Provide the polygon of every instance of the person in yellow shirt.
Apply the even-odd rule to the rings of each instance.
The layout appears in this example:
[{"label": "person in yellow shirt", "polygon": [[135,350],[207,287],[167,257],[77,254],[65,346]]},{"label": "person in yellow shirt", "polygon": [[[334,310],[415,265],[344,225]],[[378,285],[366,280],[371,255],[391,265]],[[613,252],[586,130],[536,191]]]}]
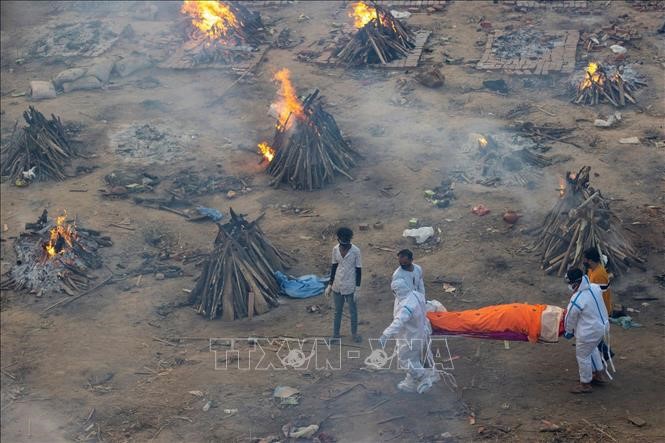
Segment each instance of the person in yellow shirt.
[{"label": "person in yellow shirt", "polygon": [[587,273],[587,275],[591,283],[601,286],[603,299],[609,315],[613,312],[611,292],[609,288],[609,276],[601,260],[600,254],[596,248],[589,248],[584,253],[583,263]]},{"label": "person in yellow shirt", "polygon": [[[592,247],[584,251],[583,264],[587,273],[587,276],[592,284],[596,284],[601,287],[603,300],[610,318],[613,312],[612,303],[612,295],[609,286],[609,276],[605,268],[599,252],[597,248]],[[607,345],[604,341],[601,341],[598,347],[605,360],[610,360],[615,354]]]}]

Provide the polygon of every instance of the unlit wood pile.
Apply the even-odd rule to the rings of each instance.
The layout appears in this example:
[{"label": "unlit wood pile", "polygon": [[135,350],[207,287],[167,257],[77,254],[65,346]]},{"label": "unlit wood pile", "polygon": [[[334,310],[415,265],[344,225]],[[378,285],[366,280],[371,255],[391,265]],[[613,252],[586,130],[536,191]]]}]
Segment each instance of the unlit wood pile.
[{"label": "unlit wood pile", "polygon": [[[288,121],[283,125],[277,126],[273,140],[272,147],[277,153],[266,171],[273,177],[272,185],[277,187],[281,183],[289,183],[293,188],[308,190],[318,189],[329,183],[333,183],[335,175],[340,174],[352,180],[349,172],[360,156],[347,142],[342,136],[334,118],[324,110],[318,98],[319,91],[317,89],[303,101],[303,109],[304,119],[295,121],[291,128]],[[291,115],[289,119],[297,117]]]},{"label": "unlit wood pile", "polygon": [[373,5],[378,16],[367,23],[355,33],[351,40],[336,54],[340,63],[348,65],[381,64],[386,64],[394,60],[406,57],[410,50],[414,48],[413,35],[408,29],[387,10],[382,8],[377,5]]},{"label": "unlit wood pile", "polygon": [[[31,106],[22,114],[28,126],[18,129],[18,122],[15,126],[9,142],[2,151],[2,163],[1,170],[3,176],[9,176],[13,180],[21,178],[28,178],[34,181],[44,181],[49,179],[62,180],[66,178],[64,170],[69,161],[77,155],[75,149],[68,142],[62,123],[58,117],[51,115],[51,119],[47,120],[41,112]],[[31,176],[30,171],[34,172],[34,177]]]},{"label": "unlit wood pile", "polygon": [[585,166],[576,174],[568,173],[565,193],[546,217],[540,231],[535,247],[543,252],[541,257],[543,268],[548,273],[556,272],[560,277],[568,268],[581,266],[584,251],[591,247],[597,248],[600,253],[608,256],[608,268],[619,274],[624,273],[630,266],[643,262],[628,237],[622,229],[620,219],[611,211],[608,200],[604,199],[599,190],[594,190],[589,184],[590,166]]},{"label": "unlit wood pile", "polygon": [[595,105],[601,103],[610,103],[616,107],[624,107],[627,101],[636,105],[636,100],[632,95],[635,90],[647,84],[637,81],[628,81],[617,71],[609,75],[604,68],[598,64],[594,64],[594,68],[588,67],[585,71],[584,78],[578,86],[577,93],[573,103]]},{"label": "unlit wood pile", "polygon": [[258,219],[250,223],[231,209],[231,220],[223,225],[218,225],[219,229],[215,242],[214,250],[204,265],[203,270],[190,297],[190,302],[195,305],[199,313],[211,320],[221,316],[224,321],[264,314],[272,307],[277,306],[280,288],[274,276],[274,271],[286,269],[292,261],[291,257],[275,248],[268,240],[257,224]]}]

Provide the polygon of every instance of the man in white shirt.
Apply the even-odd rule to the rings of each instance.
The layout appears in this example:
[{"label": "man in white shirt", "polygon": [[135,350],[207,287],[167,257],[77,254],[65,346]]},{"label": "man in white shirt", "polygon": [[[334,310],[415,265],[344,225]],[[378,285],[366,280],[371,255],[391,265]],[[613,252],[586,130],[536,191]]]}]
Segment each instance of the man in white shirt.
[{"label": "man in white shirt", "polygon": [[403,249],[397,253],[400,266],[394,272],[392,278],[392,282],[401,279],[405,281],[410,290],[416,291],[420,293],[424,296],[425,294],[425,288],[422,268],[413,262],[413,252],[407,249]]},{"label": "man in white shirt", "polygon": [[337,230],[338,245],[333,248],[331,274],[329,284],[326,290],[326,296],[333,295],[335,310],[333,329],[333,339],[340,340],[340,330],[343,308],[345,301],[349,306],[349,311],[351,322],[351,330],[354,342],[360,343],[362,339],[357,332],[357,304],[362,274],[361,254],[359,248],[351,243],[353,231],[345,226]]}]

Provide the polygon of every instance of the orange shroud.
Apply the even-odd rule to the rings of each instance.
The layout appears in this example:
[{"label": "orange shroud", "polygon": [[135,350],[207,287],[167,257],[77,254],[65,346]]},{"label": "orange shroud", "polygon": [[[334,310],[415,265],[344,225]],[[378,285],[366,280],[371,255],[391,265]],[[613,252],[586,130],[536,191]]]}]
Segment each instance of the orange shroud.
[{"label": "orange shroud", "polygon": [[486,307],[478,309],[453,312],[428,312],[427,315],[434,331],[461,333],[496,333],[511,332],[526,335],[531,343],[537,342],[541,331],[542,314],[548,305],[540,304],[536,305],[513,303]]}]

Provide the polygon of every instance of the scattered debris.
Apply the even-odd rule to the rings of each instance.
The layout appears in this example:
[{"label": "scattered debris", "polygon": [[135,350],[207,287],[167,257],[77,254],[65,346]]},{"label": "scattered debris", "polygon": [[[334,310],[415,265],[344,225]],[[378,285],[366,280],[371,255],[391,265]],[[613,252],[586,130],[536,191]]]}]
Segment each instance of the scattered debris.
[{"label": "scattered debris", "polygon": [[638,137],[628,137],[626,138],[620,138],[619,141],[620,144],[640,144],[640,141]]},{"label": "scattered debris", "polygon": [[431,190],[426,190],[424,193],[425,199],[431,202],[431,203],[439,208],[445,208],[450,206],[452,200],[456,198],[454,194],[454,182],[450,179],[444,179],[439,186]]},{"label": "scattered debris", "polygon": [[421,244],[425,242],[434,235],[434,229],[431,227],[420,227],[420,228],[404,230],[402,235],[405,237],[413,238],[417,244]]},{"label": "scattered debris", "polygon": [[502,78],[498,80],[487,80],[483,81],[483,86],[488,89],[492,91],[501,93],[506,95],[510,91],[507,84]]},{"label": "scattered debris", "polygon": [[282,430],[285,437],[297,439],[302,438],[310,438],[314,436],[319,429],[319,425],[315,424],[310,425],[305,427],[295,427],[290,423],[283,426]]},{"label": "scattered debris", "polygon": [[280,404],[298,404],[298,400],[301,394],[299,390],[296,389],[289,386],[277,386],[274,390],[273,397],[279,400]]},{"label": "scattered debris", "polygon": [[521,217],[518,213],[512,210],[507,210],[503,215],[502,217],[505,222],[512,225],[516,223]]},{"label": "scattered debris", "polygon": [[488,214],[491,212],[488,208],[481,204],[480,204],[473,207],[471,212],[479,216],[483,216]]},{"label": "scattered debris", "polygon": [[646,426],[646,421],[643,419],[639,417],[635,416],[631,416],[627,418],[629,422],[636,426],[637,427],[643,427],[645,424]]},{"label": "scattered debris", "polygon": [[445,81],[445,76],[441,73],[440,69],[433,67],[433,68],[426,70],[418,72],[415,76],[416,80],[423,85],[430,88],[439,88],[443,86]]},{"label": "scattered debris", "polygon": [[621,120],[622,116],[620,112],[616,112],[608,118],[604,120],[604,119],[597,118],[594,122],[594,126],[608,128],[616,126]]}]

